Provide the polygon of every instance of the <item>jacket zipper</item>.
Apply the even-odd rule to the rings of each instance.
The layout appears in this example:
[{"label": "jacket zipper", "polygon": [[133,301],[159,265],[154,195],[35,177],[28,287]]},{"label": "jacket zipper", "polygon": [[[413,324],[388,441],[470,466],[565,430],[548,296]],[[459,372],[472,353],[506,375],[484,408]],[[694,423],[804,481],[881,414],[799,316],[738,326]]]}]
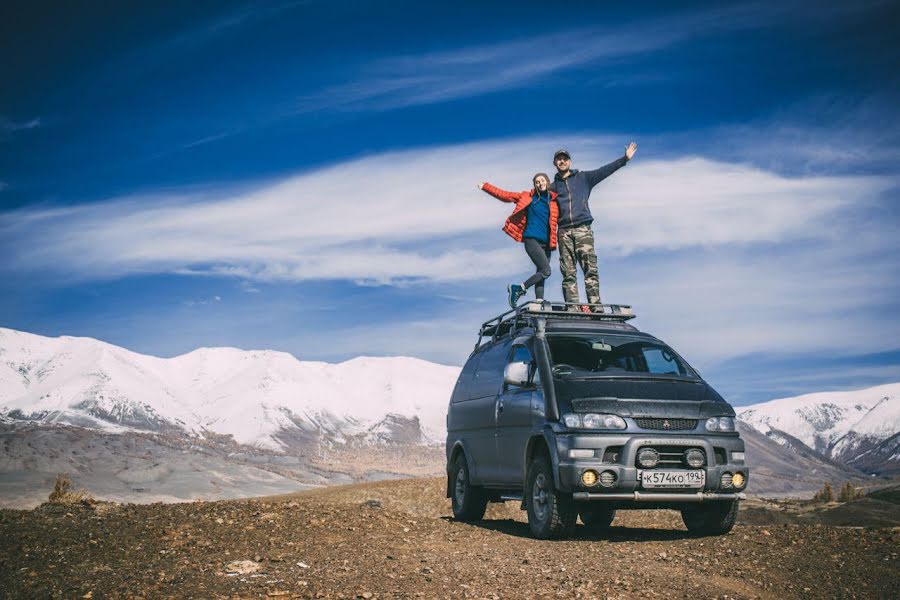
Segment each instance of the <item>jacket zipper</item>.
[{"label": "jacket zipper", "polygon": [[570,227],[573,225],[574,221],[572,197],[571,191],[569,187],[567,176],[564,181],[567,189],[568,195],[569,206],[570,214]]}]

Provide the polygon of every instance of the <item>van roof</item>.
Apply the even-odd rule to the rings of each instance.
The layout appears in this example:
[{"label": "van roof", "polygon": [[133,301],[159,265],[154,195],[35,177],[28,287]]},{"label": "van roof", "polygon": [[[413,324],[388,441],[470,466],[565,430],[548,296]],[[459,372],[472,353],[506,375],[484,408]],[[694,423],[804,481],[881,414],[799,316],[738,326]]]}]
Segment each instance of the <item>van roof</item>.
[{"label": "van roof", "polygon": [[[630,305],[608,304],[585,305],[578,303],[540,301],[533,301],[524,304],[497,316],[483,323],[479,330],[478,338],[475,347],[480,347],[483,339],[488,336],[493,340],[497,340],[522,329],[533,327],[538,320],[544,320],[548,331],[582,331],[639,332],[636,328],[625,322],[636,317]],[[591,312],[583,312],[582,306],[588,306]]]}]

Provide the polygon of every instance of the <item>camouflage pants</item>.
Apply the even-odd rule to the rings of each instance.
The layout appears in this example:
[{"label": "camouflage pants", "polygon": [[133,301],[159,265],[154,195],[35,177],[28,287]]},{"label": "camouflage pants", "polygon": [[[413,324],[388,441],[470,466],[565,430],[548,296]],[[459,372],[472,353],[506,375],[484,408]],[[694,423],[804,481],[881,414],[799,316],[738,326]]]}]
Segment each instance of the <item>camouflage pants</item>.
[{"label": "camouflage pants", "polygon": [[562,276],[562,288],[565,302],[580,302],[577,284],[577,265],[580,265],[584,274],[587,302],[591,304],[597,304],[601,303],[599,289],[599,279],[593,234],[590,225],[583,225],[572,228],[558,228],[558,244],[560,252],[560,269]]}]

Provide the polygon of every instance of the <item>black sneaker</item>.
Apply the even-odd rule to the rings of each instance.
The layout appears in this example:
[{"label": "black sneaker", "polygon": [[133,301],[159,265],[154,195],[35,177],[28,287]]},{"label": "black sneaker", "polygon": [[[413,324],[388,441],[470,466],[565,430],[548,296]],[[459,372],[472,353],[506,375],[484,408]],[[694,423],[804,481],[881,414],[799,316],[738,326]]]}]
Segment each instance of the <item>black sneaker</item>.
[{"label": "black sneaker", "polygon": [[524,287],[518,284],[510,284],[507,286],[508,294],[508,301],[511,308],[515,309],[517,305],[519,299],[527,293]]}]

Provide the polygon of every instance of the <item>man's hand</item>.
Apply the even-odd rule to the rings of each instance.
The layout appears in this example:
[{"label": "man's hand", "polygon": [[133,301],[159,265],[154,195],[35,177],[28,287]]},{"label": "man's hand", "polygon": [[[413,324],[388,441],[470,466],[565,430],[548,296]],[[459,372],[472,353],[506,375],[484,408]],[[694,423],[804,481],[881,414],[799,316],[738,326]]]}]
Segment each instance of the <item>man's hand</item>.
[{"label": "man's hand", "polygon": [[632,141],[626,148],[625,153],[625,157],[627,160],[631,160],[635,153],[637,148],[637,144]]},{"label": "man's hand", "polygon": [[485,183],[483,182],[479,182],[477,185],[478,189],[483,189],[483,187]]}]

